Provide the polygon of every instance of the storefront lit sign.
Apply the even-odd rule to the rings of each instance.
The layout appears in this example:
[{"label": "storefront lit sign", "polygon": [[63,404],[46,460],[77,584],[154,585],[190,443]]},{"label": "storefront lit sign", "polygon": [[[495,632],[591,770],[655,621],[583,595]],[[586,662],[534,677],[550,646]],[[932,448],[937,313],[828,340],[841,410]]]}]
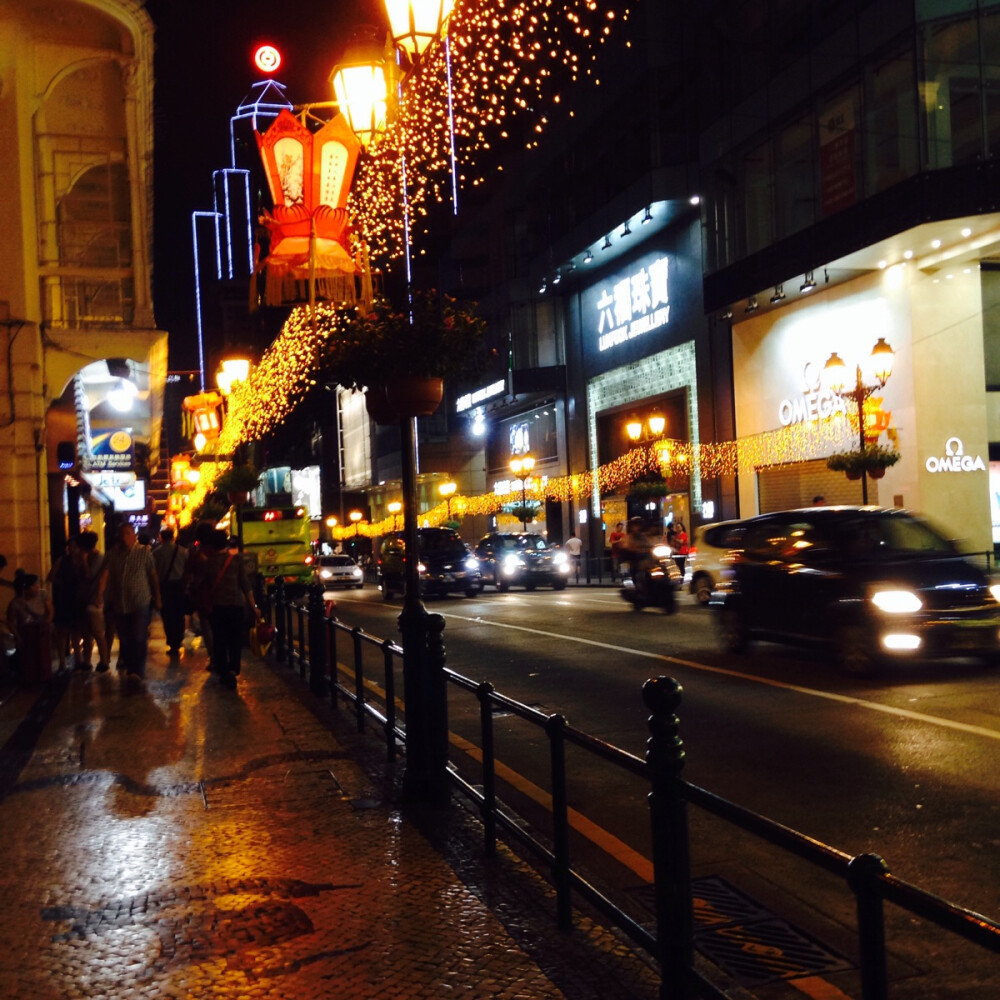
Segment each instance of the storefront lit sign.
[{"label": "storefront lit sign", "polygon": [[463,412],[491,397],[502,394],[506,388],[506,384],[504,380],[499,380],[485,387],[480,388],[472,392],[459,397],[456,403],[456,412]]},{"label": "storefront lit sign", "polygon": [[925,463],[925,468],[929,473],[986,471],[986,466],[981,456],[973,457],[964,453],[963,441],[956,437],[951,437],[945,443],[945,455],[941,457],[930,456]]},{"label": "storefront lit sign", "polygon": [[804,392],[801,396],[779,402],[778,414],[781,425],[788,426],[794,423],[810,422],[831,417],[834,413],[846,413],[846,404],[842,398],[821,387],[821,366],[811,361],[806,363],[803,369]]},{"label": "storefront lit sign", "polygon": [[596,306],[599,314],[598,329],[598,349],[603,351],[664,326],[669,322],[668,272],[668,258],[664,256],[615,281],[611,286],[602,288]]}]

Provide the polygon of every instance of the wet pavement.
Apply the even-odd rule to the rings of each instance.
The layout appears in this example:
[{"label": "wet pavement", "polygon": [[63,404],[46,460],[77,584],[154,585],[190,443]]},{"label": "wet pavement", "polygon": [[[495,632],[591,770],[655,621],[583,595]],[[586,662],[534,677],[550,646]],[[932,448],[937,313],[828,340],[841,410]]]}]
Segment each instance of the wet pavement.
[{"label": "wet pavement", "polygon": [[572,933],[557,931],[553,892],[531,869],[501,848],[497,859],[483,858],[480,827],[463,807],[432,813],[398,806],[398,774],[384,763],[384,745],[351,732],[352,720],[315,704],[295,676],[247,654],[237,692],[225,690],[206,669],[202,650],[169,662],[156,621],[145,687],[129,689],[116,673],[63,673],[46,688],[9,694],[0,705],[0,995],[8,1000],[87,998],[445,998],[585,998],[653,1000],[659,983],[654,968],[619,937],[582,912]]}]

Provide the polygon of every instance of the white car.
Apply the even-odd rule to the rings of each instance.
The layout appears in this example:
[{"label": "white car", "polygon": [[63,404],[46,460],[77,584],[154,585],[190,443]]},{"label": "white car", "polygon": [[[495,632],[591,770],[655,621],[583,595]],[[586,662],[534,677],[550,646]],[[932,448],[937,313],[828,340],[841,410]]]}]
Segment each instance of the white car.
[{"label": "white car", "polygon": [[705,524],[695,528],[684,569],[684,588],[694,595],[700,604],[707,605],[712,591],[716,589],[724,569],[732,562],[733,555],[742,548],[742,521],[732,520]]},{"label": "white car", "polygon": [[315,566],[315,579],[326,588],[332,588],[340,586],[362,588],[364,581],[363,571],[350,556],[342,554],[319,556]]}]

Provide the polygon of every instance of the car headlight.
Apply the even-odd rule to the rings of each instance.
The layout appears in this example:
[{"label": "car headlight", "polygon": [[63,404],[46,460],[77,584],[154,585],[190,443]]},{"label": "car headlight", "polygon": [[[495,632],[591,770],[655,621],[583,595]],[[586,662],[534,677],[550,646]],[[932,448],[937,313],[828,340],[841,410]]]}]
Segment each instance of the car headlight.
[{"label": "car headlight", "polygon": [[553,555],[553,561],[554,565],[559,566],[566,564],[568,560],[566,553],[562,552],[558,552]]},{"label": "car headlight", "polygon": [[470,556],[465,561],[465,568],[470,571],[477,571],[480,567],[479,561],[476,557]]},{"label": "car headlight", "polygon": [[994,599],[1000,602],[1000,584],[993,584],[989,586],[989,590]]},{"label": "car headlight", "polygon": [[321,579],[328,580],[332,578],[333,574],[331,570],[327,569],[321,569],[319,574]]},{"label": "car headlight", "polygon": [[360,578],[363,576],[363,572],[360,567],[354,567],[352,570],[352,575],[356,578]]},{"label": "car headlight", "polygon": [[425,574],[427,570],[426,565],[421,562],[418,565],[418,573]]},{"label": "car headlight", "polygon": [[872,593],[871,600],[881,611],[891,614],[913,613],[917,611],[923,606],[920,598],[913,591],[901,590],[883,590]]},{"label": "car headlight", "polygon": [[513,555],[509,555],[504,558],[502,565],[503,572],[508,573],[513,573],[524,566],[523,560],[518,557]]},{"label": "car headlight", "polygon": [[652,554],[655,558],[662,559],[670,556],[673,553],[669,545],[657,545],[652,549]]}]

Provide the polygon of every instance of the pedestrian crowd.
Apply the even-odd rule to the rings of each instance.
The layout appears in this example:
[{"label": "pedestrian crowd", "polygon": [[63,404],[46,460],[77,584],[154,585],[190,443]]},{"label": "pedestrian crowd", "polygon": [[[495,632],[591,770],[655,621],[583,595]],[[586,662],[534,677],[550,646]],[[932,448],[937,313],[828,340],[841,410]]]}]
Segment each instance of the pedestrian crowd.
[{"label": "pedestrian crowd", "polygon": [[241,667],[241,652],[250,627],[258,614],[251,580],[243,560],[226,532],[205,521],[179,538],[169,526],[161,529],[157,545],[126,521],[110,531],[107,551],[101,554],[97,532],[85,530],[70,538],[44,578],[18,568],[11,579],[6,577],[7,558],[0,554],[0,602],[6,602],[6,613],[0,627],[4,664],[19,683],[29,686],[48,679],[55,668],[106,673],[112,668],[111,652],[117,639],[117,671],[132,688],[144,683],[152,615],[160,614],[170,661],[184,657],[186,634],[199,635],[208,657],[206,668],[217,674],[220,684],[234,690]]}]

